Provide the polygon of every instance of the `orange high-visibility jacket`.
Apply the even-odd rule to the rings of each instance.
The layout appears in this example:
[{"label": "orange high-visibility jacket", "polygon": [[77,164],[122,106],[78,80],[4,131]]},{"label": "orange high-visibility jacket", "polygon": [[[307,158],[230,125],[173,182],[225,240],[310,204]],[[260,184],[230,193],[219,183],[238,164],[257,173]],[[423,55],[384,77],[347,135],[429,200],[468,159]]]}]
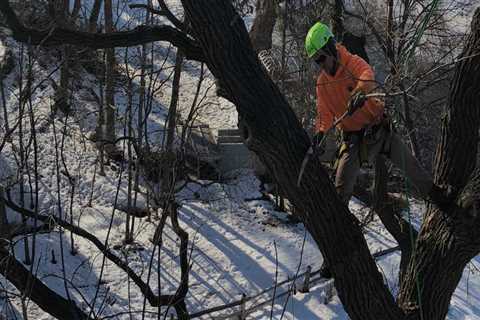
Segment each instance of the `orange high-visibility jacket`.
[{"label": "orange high-visibility jacket", "polygon": [[[316,131],[325,132],[332,127],[335,118],[339,118],[345,113],[349,99],[354,91],[360,90],[366,94],[370,93],[376,86],[374,80],[374,74],[372,69],[368,63],[358,56],[350,53],[344,46],[337,44],[338,60],[339,65],[335,76],[330,76],[324,69],[318,77],[316,86],[317,104]],[[357,131],[370,125],[379,123],[382,117],[384,110],[384,104],[381,100],[373,98],[369,98],[362,107],[351,116],[348,116],[337,126],[344,131]]]}]

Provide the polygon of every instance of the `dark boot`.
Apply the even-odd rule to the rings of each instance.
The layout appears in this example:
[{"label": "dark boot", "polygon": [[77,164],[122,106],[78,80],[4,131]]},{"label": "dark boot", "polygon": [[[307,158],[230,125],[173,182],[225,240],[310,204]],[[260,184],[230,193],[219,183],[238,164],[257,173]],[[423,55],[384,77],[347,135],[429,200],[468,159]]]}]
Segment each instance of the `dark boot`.
[{"label": "dark boot", "polygon": [[328,266],[325,261],[324,261],[319,271],[321,277],[327,279],[333,278],[330,270]]}]

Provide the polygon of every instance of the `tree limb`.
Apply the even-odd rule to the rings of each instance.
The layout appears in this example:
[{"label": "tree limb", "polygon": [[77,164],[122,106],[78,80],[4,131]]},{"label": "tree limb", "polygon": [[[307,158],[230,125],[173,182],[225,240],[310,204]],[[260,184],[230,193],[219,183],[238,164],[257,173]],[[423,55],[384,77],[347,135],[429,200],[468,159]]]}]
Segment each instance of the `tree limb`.
[{"label": "tree limb", "polygon": [[398,199],[392,196],[387,193],[388,171],[386,165],[384,155],[378,155],[375,161],[375,178],[373,195],[364,188],[355,188],[354,192],[354,196],[360,200],[373,210],[373,213],[377,214],[384,226],[399,245],[401,252],[401,257],[399,275],[399,282],[401,282],[413,252],[412,239],[414,243],[418,235],[416,229],[407,221],[403,218],[400,211],[403,206]]},{"label": "tree limb", "polygon": [[375,193],[373,206],[381,221],[388,231],[395,239],[399,245],[401,250],[401,258],[399,274],[399,282],[401,283],[412,254],[412,247],[418,235],[418,233],[412,225],[401,216],[394,200],[387,195],[387,181],[388,171],[386,166],[384,157],[380,155],[376,157],[375,176]]},{"label": "tree limb", "polygon": [[155,26],[139,26],[132,30],[109,33],[94,33],[71,30],[59,27],[54,27],[49,30],[38,30],[27,27],[21,23],[10,5],[8,0],[0,1],[0,11],[5,18],[8,26],[12,31],[12,35],[14,39],[21,42],[44,46],[54,46],[66,44],[77,45],[94,49],[101,49],[117,47],[128,47],[158,41],[167,41],[171,43],[175,46],[182,49],[187,59],[200,61],[204,61],[204,56],[197,42],[181,31],[173,27],[161,25]]},{"label": "tree limb", "polygon": [[[0,248],[0,273],[21,292],[30,298],[43,310],[58,319],[70,320],[81,319],[89,319],[89,317],[72,301],[67,300],[49,288],[38,279],[30,273],[30,271],[4,248]],[[29,279],[33,278],[31,284],[29,287]]]}]

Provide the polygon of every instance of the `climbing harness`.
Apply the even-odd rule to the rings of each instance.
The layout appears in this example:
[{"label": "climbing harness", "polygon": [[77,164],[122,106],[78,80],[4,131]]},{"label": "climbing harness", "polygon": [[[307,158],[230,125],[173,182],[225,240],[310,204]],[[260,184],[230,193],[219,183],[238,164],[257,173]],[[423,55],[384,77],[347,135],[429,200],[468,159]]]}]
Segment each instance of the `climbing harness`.
[{"label": "climbing harness", "polygon": [[[312,145],[311,145],[307,151],[301,165],[300,170],[297,181],[297,187],[299,187],[305,170],[306,166],[311,158],[314,156],[315,151]],[[326,140],[326,138],[330,132],[348,116],[352,116],[349,114],[349,110],[347,110],[337,119],[336,119],[332,126],[325,132],[323,137],[318,146],[322,146]],[[382,93],[372,93],[366,95],[365,98],[383,97],[386,95]]]}]

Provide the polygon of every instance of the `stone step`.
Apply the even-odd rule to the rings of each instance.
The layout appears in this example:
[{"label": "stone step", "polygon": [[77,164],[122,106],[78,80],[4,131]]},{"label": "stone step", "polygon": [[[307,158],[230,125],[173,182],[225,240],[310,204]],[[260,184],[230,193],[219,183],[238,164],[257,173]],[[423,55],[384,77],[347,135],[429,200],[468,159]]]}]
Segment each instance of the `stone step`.
[{"label": "stone step", "polygon": [[252,168],[252,160],[251,154],[244,144],[236,143],[227,143],[225,144],[219,144],[219,151],[221,156],[219,162],[219,169],[222,174],[228,172],[232,170],[243,168]]},{"label": "stone step", "polygon": [[218,135],[219,137],[224,136],[241,136],[241,133],[239,129],[219,129],[218,131]]},{"label": "stone step", "polygon": [[243,141],[242,137],[238,136],[218,136],[218,137],[217,141],[219,145],[222,144],[235,143],[240,144],[238,143],[243,143]]}]

